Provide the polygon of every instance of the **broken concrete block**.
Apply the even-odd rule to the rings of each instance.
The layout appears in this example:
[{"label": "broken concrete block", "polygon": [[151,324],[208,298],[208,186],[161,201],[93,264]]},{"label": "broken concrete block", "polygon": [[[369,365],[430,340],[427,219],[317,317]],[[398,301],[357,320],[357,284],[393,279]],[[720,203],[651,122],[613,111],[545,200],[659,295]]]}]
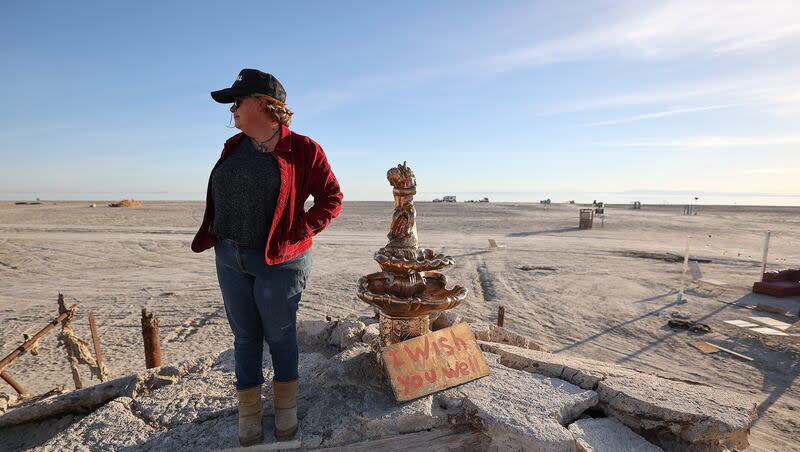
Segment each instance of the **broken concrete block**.
[{"label": "broken concrete block", "polygon": [[357,320],[347,319],[343,319],[338,321],[332,329],[328,343],[341,349],[346,348],[355,343],[360,342],[366,326],[363,322]]},{"label": "broken concrete block", "polygon": [[705,386],[691,385],[683,382],[666,380],[655,376],[641,374],[638,378],[622,377],[609,377],[600,382],[597,388],[603,410],[614,416],[637,432],[658,434],[666,430],[696,448],[702,447],[708,450],[723,450],[730,445],[741,450],[748,446],[749,429],[757,418],[756,404],[742,395]]},{"label": "broken concrete block", "polygon": [[500,364],[496,356],[486,355],[491,371],[491,375],[436,394],[435,398],[446,401],[443,405],[453,405],[453,399],[461,399],[464,409],[472,424],[479,425],[491,440],[490,450],[503,450],[575,451],[574,439],[565,426],[580,416],[583,412],[597,403],[598,399],[596,392],[584,390],[566,382],[508,368]]},{"label": "broken concrete block", "polygon": [[379,319],[374,316],[359,316],[356,320],[360,321],[366,325],[368,326],[372,324],[376,324],[379,323]]},{"label": "broken concrete block", "polygon": [[756,404],[741,395],[694,382],[651,375],[617,365],[592,360],[523,349],[502,344],[482,342],[481,348],[500,355],[499,362],[504,365],[565,380],[587,389],[595,388],[599,396],[599,407],[636,432],[650,438],[667,450],[683,450],[689,447],[711,450],[722,450],[721,442],[739,448],[746,447],[750,427],[756,418]]},{"label": "broken concrete block", "polygon": [[361,341],[365,343],[370,343],[374,341],[379,340],[380,336],[379,325],[378,323],[374,323],[366,326]]},{"label": "broken concrete block", "polygon": [[507,344],[528,349],[546,351],[545,347],[528,338],[495,325],[481,322],[470,323],[471,329],[475,335],[477,340],[482,341]]},{"label": "broken concrete block", "polygon": [[591,418],[580,419],[569,425],[568,429],[573,434],[576,444],[577,452],[664,452],[662,449],[650,443],[614,418],[610,417],[597,419]]},{"label": "broken concrete block", "polygon": [[324,345],[328,344],[332,330],[336,326],[336,322],[330,322],[323,320],[302,320],[297,322],[297,334],[298,344],[301,346],[305,346]]},{"label": "broken concrete block", "polygon": [[516,369],[524,370],[564,380],[585,389],[595,389],[600,381],[610,376],[627,376],[636,377],[642,373],[635,370],[617,365],[581,358],[564,355],[557,355],[546,352],[531,349],[527,350],[516,347],[498,343],[480,342],[479,344],[483,350],[500,355],[500,364]]},{"label": "broken concrete block", "polygon": [[435,318],[431,314],[431,323],[430,330],[435,331],[449,327],[462,322],[463,320],[462,316],[450,310],[442,311]]}]

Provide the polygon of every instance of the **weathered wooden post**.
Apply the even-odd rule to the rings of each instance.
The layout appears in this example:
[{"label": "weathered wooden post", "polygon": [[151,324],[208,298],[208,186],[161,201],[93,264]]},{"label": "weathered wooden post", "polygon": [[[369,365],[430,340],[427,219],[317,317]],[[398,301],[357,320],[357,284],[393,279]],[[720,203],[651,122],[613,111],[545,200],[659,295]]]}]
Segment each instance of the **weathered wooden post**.
[{"label": "weathered wooden post", "polygon": [[105,367],[103,356],[100,347],[99,335],[97,329],[96,320],[93,311],[88,311],[88,318],[90,326],[95,357],[99,372],[99,379],[103,382],[107,380],[107,370]]},{"label": "weathered wooden post", "polygon": [[[83,385],[79,371],[79,361],[73,349],[67,345],[65,345],[66,350],[71,371],[75,387],[75,389],[79,389],[83,388]],[[69,312],[65,306],[63,294],[59,293],[58,298],[58,303],[59,315]],[[69,328],[71,323],[72,315],[68,315],[61,321],[62,332]]]},{"label": "weathered wooden post", "polygon": [[144,342],[146,364],[146,368],[161,367],[160,333],[157,318],[153,313],[148,312],[146,308],[142,308],[142,331]]},{"label": "weathered wooden post", "polygon": [[502,327],[503,327],[504,323],[504,319],[505,309],[503,305],[499,305],[498,309],[497,326]]}]

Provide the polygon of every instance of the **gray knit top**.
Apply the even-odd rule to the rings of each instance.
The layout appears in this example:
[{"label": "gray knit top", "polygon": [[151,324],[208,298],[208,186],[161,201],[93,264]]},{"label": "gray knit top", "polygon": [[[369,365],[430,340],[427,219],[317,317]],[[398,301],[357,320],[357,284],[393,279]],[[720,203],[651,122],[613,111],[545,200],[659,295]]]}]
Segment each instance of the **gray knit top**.
[{"label": "gray knit top", "polygon": [[263,153],[254,149],[249,138],[245,136],[227,158],[212,173],[212,192],[214,207],[214,217],[212,231],[219,239],[230,239],[236,241],[240,246],[253,248],[264,249],[272,222],[281,182],[278,164],[272,153]]}]

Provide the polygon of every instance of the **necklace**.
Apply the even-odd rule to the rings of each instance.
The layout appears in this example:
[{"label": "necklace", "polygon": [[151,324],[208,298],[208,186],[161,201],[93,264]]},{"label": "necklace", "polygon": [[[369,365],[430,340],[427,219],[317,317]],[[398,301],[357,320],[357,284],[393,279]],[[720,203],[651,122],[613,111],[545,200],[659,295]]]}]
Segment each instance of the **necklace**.
[{"label": "necklace", "polygon": [[263,141],[259,141],[250,136],[251,142],[258,152],[264,153],[269,152],[267,145],[267,143],[273,139],[278,133],[282,129],[279,125],[274,133],[267,139]]}]

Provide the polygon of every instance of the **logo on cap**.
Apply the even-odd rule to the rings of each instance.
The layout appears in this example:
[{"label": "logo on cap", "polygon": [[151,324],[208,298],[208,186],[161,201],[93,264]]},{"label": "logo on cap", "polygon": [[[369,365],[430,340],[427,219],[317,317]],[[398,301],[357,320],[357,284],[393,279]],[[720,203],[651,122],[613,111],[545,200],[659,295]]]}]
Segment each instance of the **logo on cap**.
[{"label": "logo on cap", "polygon": [[239,75],[236,80],[237,81],[242,81],[243,79],[242,80],[242,75]]}]

